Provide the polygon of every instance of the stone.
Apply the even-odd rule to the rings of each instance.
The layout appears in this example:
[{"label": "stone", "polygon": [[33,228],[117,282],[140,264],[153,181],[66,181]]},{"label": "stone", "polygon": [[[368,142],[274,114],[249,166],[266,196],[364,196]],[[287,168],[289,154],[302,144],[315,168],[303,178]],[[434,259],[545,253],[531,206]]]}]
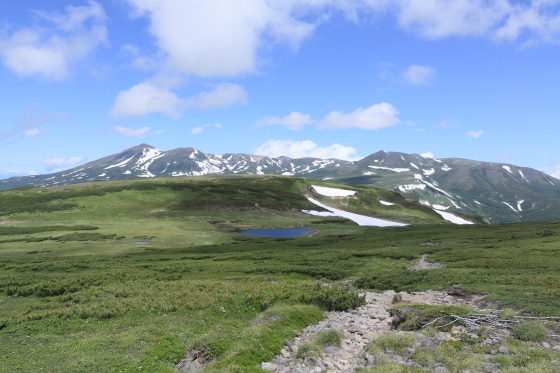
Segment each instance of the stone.
[{"label": "stone", "polygon": [[551,348],[550,344],[546,342],[542,342],[542,346],[547,349],[550,349]]},{"label": "stone", "polygon": [[262,362],[261,367],[261,369],[267,371],[272,372],[276,370],[277,369],[277,365],[274,363],[266,362]]},{"label": "stone", "polygon": [[493,363],[480,362],[480,367],[483,372],[491,373],[495,373],[499,371],[500,370],[498,366],[499,365],[497,365]]},{"label": "stone", "polygon": [[434,351],[437,347],[437,346],[432,340],[432,339],[427,337],[422,334],[418,333],[412,333],[416,339],[417,348],[418,347],[430,350],[430,351]]},{"label": "stone", "polygon": [[510,355],[511,353],[510,349],[509,348],[504,346],[500,346],[498,349],[498,352],[501,354]]},{"label": "stone", "polygon": [[444,373],[448,372],[448,369],[445,367],[436,367],[434,370],[435,373]]},{"label": "stone", "polygon": [[452,334],[456,334],[465,333],[467,332],[466,328],[463,326],[453,326],[451,330]]},{"label": "stone", "polygon": [[560,352],[560,345],[557,345],[553,347],[552,350],[557,351],[555,352]]},{"label": "stone", "polygon": [[324,368],[324,366],[320,359],[313,357],[306,357],[304,360],[306,365],[315,367]]}]

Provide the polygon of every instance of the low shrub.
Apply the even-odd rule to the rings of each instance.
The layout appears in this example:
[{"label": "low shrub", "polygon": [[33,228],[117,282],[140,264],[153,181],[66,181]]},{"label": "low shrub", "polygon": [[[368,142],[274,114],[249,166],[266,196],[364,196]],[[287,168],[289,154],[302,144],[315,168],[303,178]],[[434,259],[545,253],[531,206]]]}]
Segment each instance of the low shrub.
[{"label": "low shrub", "polygon": [[528,321],[515,326],[513,330],[514,336],[518,339],[523,341],[540,342],[546,339],[548,335],[548,331],[540,320],[536,320],[534,321]]},{"label": "low shrub", "polygon": [[340,347],[342,341],[344,336],[340,331],[332,329],[322,331],[317,334],[316,341],[320,346],[324,347],[331,346],[336,347]]},{"label": "low shrub", "polygon": [[375,339],[374,344],[378,347],[385,350],[389,349],[394,351],[400,355],[404,354],[408,348],[414,347],[415,343],[415,339],[413,335],[407,334],[386,334]]}]

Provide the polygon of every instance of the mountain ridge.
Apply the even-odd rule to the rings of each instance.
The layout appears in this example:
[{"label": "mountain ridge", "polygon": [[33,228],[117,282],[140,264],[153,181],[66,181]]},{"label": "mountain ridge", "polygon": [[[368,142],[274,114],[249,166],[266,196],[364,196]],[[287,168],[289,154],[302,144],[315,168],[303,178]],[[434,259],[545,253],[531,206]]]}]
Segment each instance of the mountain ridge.
[{"label": "mountain ridge", "polygon": [[421,155],[380,150],[357,161],[348,161],[337,159],[272,157],[239,153],[226,153],[222,154],[204,153],[194,147],[184,147],[163,151],[148,144],[143,143],[118,153],[95,160],[73,168],[45,175],[14,177],[0,181],[0,190],[70,184],[98,180],[109,180],[139,177],[199,176],[217,174],[276,174],[370,186],[396,191],[409,198],[441,211],[452,211],[456,213],[470,213],[486,216],[489,222],[498,223],[560,219],[560,180],[531,168],[496,162],[484,162],[459,158],[432,159]]}]

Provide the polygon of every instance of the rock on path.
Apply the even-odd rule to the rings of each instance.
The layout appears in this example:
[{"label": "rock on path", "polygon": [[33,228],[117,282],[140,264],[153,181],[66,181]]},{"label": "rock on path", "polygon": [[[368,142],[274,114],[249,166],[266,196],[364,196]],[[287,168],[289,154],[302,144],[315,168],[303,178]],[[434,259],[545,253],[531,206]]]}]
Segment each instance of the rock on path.
[{"label": "rock on path", "polygon": [[[355,310],[346,312],[341,311],[326,312],[326,319],[317,324],[306,327],[300,335],[292,341],[285,341],[285,346],[272,362],[263,362],[261,368],[266,371],[284,373],[309,373],[313,372],[334,373],[355,373],[355,368],[374,365],[375,357],[365,351],[364,347],[376,338],[392,330],[392,320],[389,314],[389,309],[396,294],[393,290],[382,293],[365,293],[367,304]],[[323,349],[323,353],[318,357],[296,358],[299,347],[302,343],[312,341],[318,332],[330,329],[334,329],[344,333],[344,339],[340,347],[327,347]],[[471,305],[469,301],[462,298],[450,296],[446,292],[432,291],[424,292],[398,293],[402,298],[402,303],[415,304],[450,304]],[[450,338],[449,333],[437,333],[442,335],[432,338],[428,338],[419,333],[409,333],[414,335],[419,346],[423,348],[433,348],[444,341]],[[403,361],[402,364],[416,364]]]}]

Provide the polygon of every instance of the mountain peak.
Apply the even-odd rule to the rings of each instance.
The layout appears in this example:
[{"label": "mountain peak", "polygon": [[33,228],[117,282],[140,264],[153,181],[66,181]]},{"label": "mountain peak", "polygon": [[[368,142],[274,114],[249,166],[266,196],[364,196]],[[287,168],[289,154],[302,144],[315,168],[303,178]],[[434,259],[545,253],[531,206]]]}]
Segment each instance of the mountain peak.
[{"label": "mountain peak", "polygon": [[132,147],[126,150],[135,149],[140,149],[145,148],[154,149],[156,148],[148,144],[144,143],[140,144],[136,146]]}]

